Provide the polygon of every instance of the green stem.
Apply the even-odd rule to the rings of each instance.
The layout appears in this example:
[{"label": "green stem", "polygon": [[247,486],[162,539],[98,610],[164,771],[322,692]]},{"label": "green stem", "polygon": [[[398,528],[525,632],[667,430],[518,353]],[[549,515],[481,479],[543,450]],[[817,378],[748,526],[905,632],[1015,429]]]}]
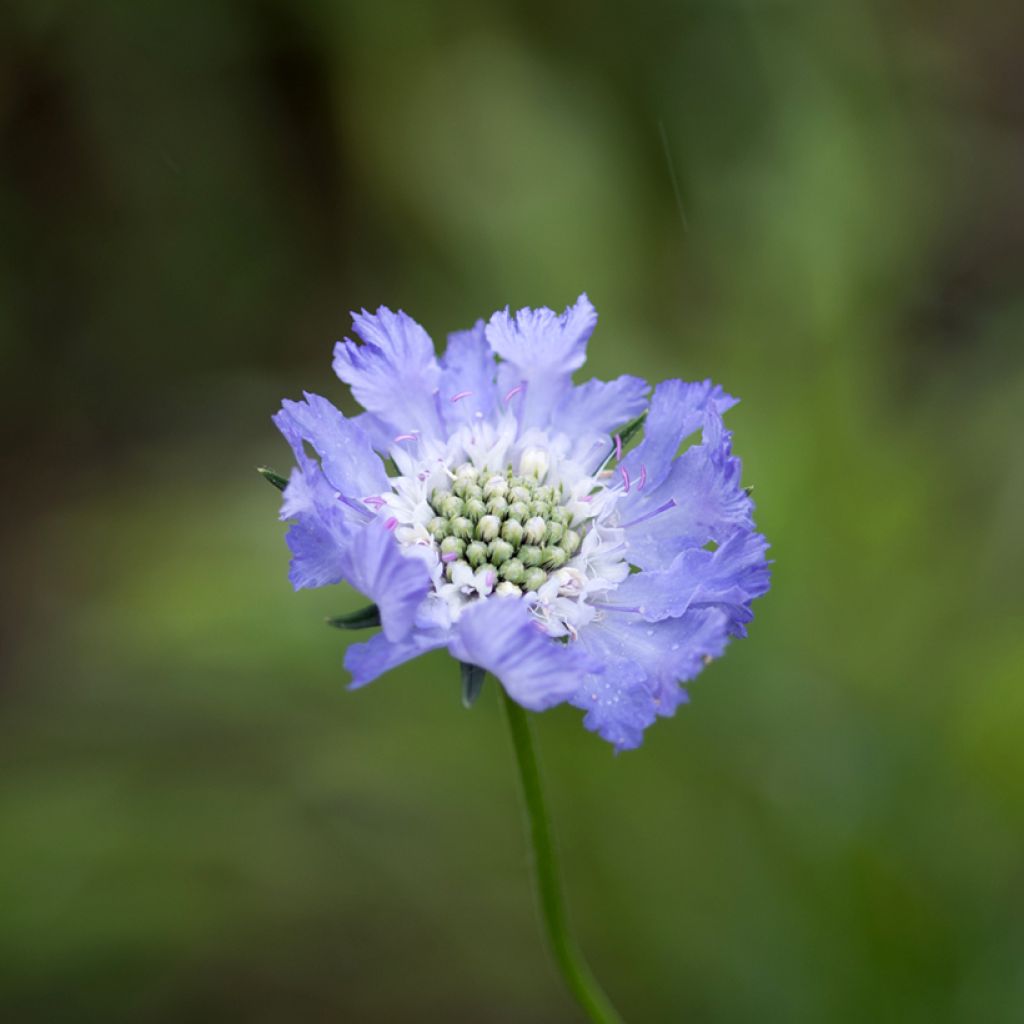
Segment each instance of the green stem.
[{"label": "green stem", "polygon": [[566,984],[581,1007],[594,1024],[622,1024],[622,1020],[590,970],[570,931],[551,817],[545,801],[531,722],[526,711],[502,690],[526,808],[534,862],[536,886],[544,925],[553,956]]}]

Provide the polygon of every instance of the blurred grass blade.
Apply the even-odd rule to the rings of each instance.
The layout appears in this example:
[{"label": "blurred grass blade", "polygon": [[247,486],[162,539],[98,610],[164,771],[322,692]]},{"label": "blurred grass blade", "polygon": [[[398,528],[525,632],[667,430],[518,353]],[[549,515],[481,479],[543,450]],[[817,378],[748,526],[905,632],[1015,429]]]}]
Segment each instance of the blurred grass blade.
[{"label": "blurred grass blade", "polygon": [[478,666],[466,663],[459,662],[461,674],[462,692],[462,703],[465,708],[471,708],[478,698],[483,686],[487,671]]},{"label": "blurred grass blade", "polygon": [[257,471],[270,483],[280,491],[284,491],[288,484],[288,480],[269,468],[267,467],[257,467]]},{"label": "blurred grass blade", "polygon": [[356,611],[348,614],[326,619],[327,624],[335,628],[347,630],[371,628],[381,626],[380,611],[374,603]]}]

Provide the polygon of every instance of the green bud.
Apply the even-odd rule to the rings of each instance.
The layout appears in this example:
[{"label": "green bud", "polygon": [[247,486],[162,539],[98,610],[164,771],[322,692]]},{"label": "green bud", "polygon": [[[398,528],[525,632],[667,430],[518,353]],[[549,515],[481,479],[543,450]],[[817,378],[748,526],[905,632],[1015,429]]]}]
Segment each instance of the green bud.
[{"label": "green bud", "polygon": [[542,485],[534,488],[533,496],[535,501],[551,504],[555,499],[555,489],[549,485]]},{"label": "green bud", "polygon": [[442,514],[451,519],[462,515],[464,508],[464,503],[462,499],[452,494],[444,498],[441,508]]},{"label": "green bud", "polygon": [[470,565],[475,568],[481,565],[487,560],[488,552],[487,545],[479,541],[473,541],[466,547],[465,556]]},{"label": "green bud", "polygon": [[564,527],[568,527],[572,518],[571,514],[565,506],[559,506],[552,509],[549,520]]},{"label": "green bud", "polygon": [[487,514],[478,520],[475,531],[478,539],[485,541],[490,541],[496,538],[499,534],[502,524],[500,519],[496,515]]},{"label": "green bud", "polygon": [[510,518],[503,523],[501,527],[501,537],[514,547],[518,547],[522,541],[524,529],[522,525],[518,520]]},{"label": "green bud", "polygon": [[497,476],[493,476],[488,479],[483,488],[483,495],[485,499],[490,499],[500,497],[504,499],[508,491],[508,483],[503,477]]},{"label": "green bud", "polygon": [[447,536],[440,541],[440,550],[442,554],[448,554],[455,553],[461,557],[465,551],[465,542],[457,537],[451,536]]},{"label": "green bud", "polygon": [[548,577],[546,572],[540,568],[534,567],[527,570],[524,576],[523,585],[527,591],[536,591],[545,583]]},{"label": "green bud", "polygon": [[444,518],[440,516],[435,516],[429,520],[426,529],[435,541],[439,542],[448,535],[448,521]]},{"label": "green bud", "polygon": [[551,512],[550,506],[544,502],[535,500],[530,503],[530,513],[532,517],[538,517],[546,521],[550,516]]},{"label": "green bud", "polygon": [[502,597],[511,596],[521,596],[522,592],[521,588],[507,581],[501,581],[495,589],[495,594]]},{"label": "green bud", "polygon": [[530,567],[540,566],[542,559],[542,553],[540,547],[533,545],[523,545],[519,551],[519,557],[525,566]]},{"label": "green bud", "polygon": [[580,533],[572,529],[568,529],[565,533],[561,546],[570,558],[578,551],[581,541]]},{"label": "green bud", "polygon": [[470,519],[475,522],[485,515],[486,508],[483,502],[480,498],[470,497],[465,501],[465,515]]},{"label": "green bud", "polygon": [[507,518],[522,522],[529,517],[529,505],[522,501],[513,501],[509,506],[507,512]]},{"label": "green bud", "polygon": [[509,492],[509,496],[512,502],[518,502],[529,503],[532,496],[530,491],[526,486],[518,485],[511,488]]},{"label": "green bud", "polygon": [[564,535],[565,531],[565,527],[557,522],[548,522],[545,537],[548,544],[557,545]]},{"label": "green bud", "polygon": [[502,519],[507,512],[509,506],[505,497],[500,495],[496,495],[487,500],[487,508],[488,512]]},{"label": "green bud", "polygon": [[523,564],[518,558],[512,558],[504,563],[499,569],[499,574],[502,579],[512,583],[519,583],[524,579],[525,571]]},{"label": "green bud", "polygon": [[462,516],[456,516],[450,520],[450,532],[456,537],[468,540],[472,537],[473,531],[473,525],[469,518]]},{"label": "green bud", "polygon": [[559,568],[566,562],[568,557],[562,548],[555,546],[548,546],[543,549],[541,553],[541,564],[550,571]]},{"label": "green bud", "polygon": [[546,529],[546,523],[544,519],[538,516],[533,516],[524,523],[524,538],[528,544],[538,544],[543,540]]},{"label": "green bud", "polygon": [[489,560],[496,566],[500,566],[509,560],[514,555],[514,549],[512,545],[506,541],[501,539],[495,539],[490,542],[488,548]]}]

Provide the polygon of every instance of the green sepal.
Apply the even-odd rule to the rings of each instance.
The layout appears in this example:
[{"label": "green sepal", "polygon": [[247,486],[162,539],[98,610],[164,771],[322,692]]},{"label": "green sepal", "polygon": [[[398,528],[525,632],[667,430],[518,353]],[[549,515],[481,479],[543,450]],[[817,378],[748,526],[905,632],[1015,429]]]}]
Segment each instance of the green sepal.
[{"label": "green sepal", "polygon": [[462,702],[464,707],[468,709],[473,706],[480,694],[486,677],[486,671],[481,667],[459,661],[460,666],[462,690]]},{"label": "green sepal", "polygon": [[337,629],[350,630],[371,628],[380,626],[381,622],[379,610],[376,604],[371,604],[363,608],[348,614],[326,619],[327,624]]},{"label": "green sepal", "polygon": [[629,422],[621,429],[617,433],[623,447],[624,448],[641,429],[647,416],[647,410],[644,410],[641,414]]},{"label": "green sepal", "polygon": [[257,467],[257,472],[261,474],[266,480],[280,491],[284,491],[288,484],[288,480],[269,468],[267,467]]}]

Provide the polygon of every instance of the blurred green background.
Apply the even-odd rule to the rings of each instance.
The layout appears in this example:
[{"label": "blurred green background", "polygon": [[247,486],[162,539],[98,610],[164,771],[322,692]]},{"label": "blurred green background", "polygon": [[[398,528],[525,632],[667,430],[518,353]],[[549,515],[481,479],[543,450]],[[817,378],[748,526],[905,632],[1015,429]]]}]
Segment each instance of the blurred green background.
[{"label": "blurred green background", "polygon": [[292,594],[276,495],[252,470],[291,462],[268,417],[305,387],[355,408],[329,370],[332,342],[348,332],[347,309],[386,303],[416,315],[437,339],[506,304],[564,306],[585,288],[602,313],[587,369],[598,375],[713,377],[744,401],[729,417],[776,561],[773,591],[757,604],[751,635],[698,680],[690,707],[652,729],[642,750],[616,757],[565,708],[537,720],[578,929],[597,970],[630,1022],[1013,1022],[1024,1020],[1024,466],[1019,449],[1024,426],[1024,94],[1017,4],[747,0],[609,5],[536,3],[72,3],[14,0],[0,14],[0,313],[5,541],[0,756],[0,1016],[12,1021],[363,1021],[571,1022],[579,1019],[544,956],[531,894],[512,762],[493,685],[472,713],[461,710],[454,664],[432,655],[353,695],[344,691],[343,636],[321,623],[361,602],[344,588]]}]

